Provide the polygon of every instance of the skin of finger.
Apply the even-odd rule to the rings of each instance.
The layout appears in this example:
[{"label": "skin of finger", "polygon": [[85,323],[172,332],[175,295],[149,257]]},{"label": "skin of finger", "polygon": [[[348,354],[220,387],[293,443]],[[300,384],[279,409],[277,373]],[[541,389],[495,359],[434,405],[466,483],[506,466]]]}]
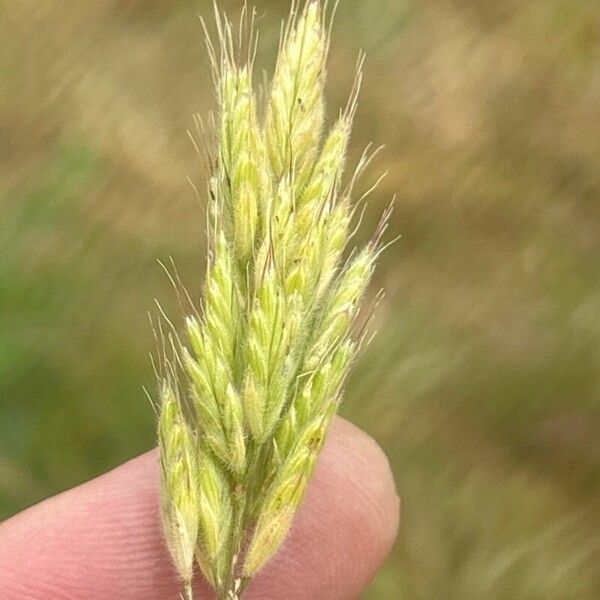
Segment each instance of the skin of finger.
[{"label": "skin of finger", "polygon": [[[98,600],[107,598],[129,600],[168,600],[177,598],[179,586],[163,542],[158,509],[158,473],[157,454],[153,451],[139,457],[96,479],[35,506],[0,525],[0,598],[11,600]],[[333,425],[308,492],[296,518],[290,535],[279,552],[248,588],[247,600],[301,599],[350,600],[358,597],[372,578],[394,542],[399,522],[399,503],[389,465],[382,451],[371,438],[344,420],[338,418]],[[213,598],[204,582],[198,581],[195,586],[197,600]]]}]

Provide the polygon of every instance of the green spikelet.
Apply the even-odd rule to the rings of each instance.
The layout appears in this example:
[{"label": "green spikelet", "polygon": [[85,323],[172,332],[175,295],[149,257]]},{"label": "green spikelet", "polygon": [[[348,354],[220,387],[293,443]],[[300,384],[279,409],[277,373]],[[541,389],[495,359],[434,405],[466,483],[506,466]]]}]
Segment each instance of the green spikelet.
[{"label": "green spikelet", "polygon": [[285,301],[284,292],[278,280],[274,266],[267,266],[261,282],[257,288],[254,303],[249,316],[248,330],[247,361],[248,367],[245,385],[245,409],[250,430],[258,443],[264,443],[270,434],[279,416],[285,397],[283,370],[287,344],[288,331],[285,322]]},{"label": "green spikelet", "polygon": [[302,13],[295,27],[291,27],[286,31],[276,68],[266,120],[266,139],[271,168],[276,177],[289,173],[294,175],[295,188],[299,190],[303,188],[312,169],[314,160],[318,151],[324,116],[323,89],[327,41],[322,21],[322,12],[318,2],[311,2]]},{"label": "green spikelet", "polygon": [[219,179],[231,222],[235,253],[243,266],[251,259],[258,231],[261,203],[268,191],[269,182],[262,167],[264,156],[264,149],[258,125],[256,110],[256,103],[252,87],[250,66],[238,68],[229,61],[225,61],[222,68],[220,89],[221,119],[219,137],[221,154],[220,161]]},{"label": "green spikelet", "polygon": [[217,589],[222,587],[227,578],[231,560],[228,551],[228,542],[232,523],[231,488],[225,472],[213,459],[209,448],[200,446],[198,450],[198,485],[199,509],[198,514],[201,533],[197,550],[198,562],[206,578]]},{"label": "green spikelet", "polygon": [[182,414],[180,401],[175,390],[168,380],[163,380],[161,388],[161,409],[159,421],[158,434],[160,453],[161,489],[161,512],[164,532],[168,548],[176,568],[186,588],[190,589],[193,572],[194,558],[198,529],[199,501],[197,483],[199,473],[195,453],[195,442]]}]

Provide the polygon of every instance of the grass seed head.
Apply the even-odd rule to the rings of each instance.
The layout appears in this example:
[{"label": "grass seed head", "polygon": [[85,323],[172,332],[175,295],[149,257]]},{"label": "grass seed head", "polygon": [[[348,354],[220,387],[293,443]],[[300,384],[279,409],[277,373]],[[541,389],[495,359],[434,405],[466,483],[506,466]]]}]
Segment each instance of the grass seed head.
[{"label": "grass seed head", "polygon": [[[194,545],[198,565],[221,599],[239,597],[240,588],[263,567],[285,539],[312,474],[330,422],[342,398],[344,383],[358,345],[353,332],[360,302],[371,279],[385,222],[376,232],[376,242],[344,259],[354,207],[354,175],[346,191],[340,192],[360,78],[358,74],[348,105],[323,140],[325,62],[329,41],[322,3],[309,0],[300,11],[295,4],[284,32],[263,119],[252,82],[254,34],[250,34],[246,53],[232,25],[217,12],[218,50],[208,41],[219,105],[209,187],[209,258],[200,314],[186,318],[186,339],[176,351],[186,382],[184,389],[192,409],[192,432],[184,420],[180,401],[172,386],[162,388],[163,404],[159,433],[163,471],[163,511],[169,547],[182,578],[189,578]],[[369,160],[363,159],[356,170],[361,172]]]}]

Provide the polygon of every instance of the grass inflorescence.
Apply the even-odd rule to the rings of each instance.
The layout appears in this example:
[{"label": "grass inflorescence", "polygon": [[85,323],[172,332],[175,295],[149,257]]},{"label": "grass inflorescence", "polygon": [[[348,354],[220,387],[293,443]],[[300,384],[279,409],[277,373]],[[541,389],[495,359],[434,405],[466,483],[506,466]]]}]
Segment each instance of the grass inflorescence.
[{"label": "grass inflorescence", "polygon": [[349,101],[325,136],[324,88],[330,17],[319,1],[310,1],[300,8],[295,3],[284,26],[273,80],[261,107],[253,83],[253,66],[256,43],[252,15],[246,14],[238,30],[216,10],[218,42],[215,46],[207,36],[219,109],[213,120],[214,147],[209,149],[208,262],[201,311],[185,317],[185,340],[173,343],[173,358],[164,362],[160,383],[161,410],[159,428],[162,481],[162,514],[168,547],[189,598],[195,561],[220,598],[238,598],[254,575],[267,563],[286,537],[321,450],[329,424],[341,401],[344,383],[362,338],[356,323],[361,300],[372,275],[389,215],[385,214],[371,241],[362,248],[349,249],[356,203],[354,183],[370,159],[366,152],[346,186],[342,179],[361,77],[361,58]]}]

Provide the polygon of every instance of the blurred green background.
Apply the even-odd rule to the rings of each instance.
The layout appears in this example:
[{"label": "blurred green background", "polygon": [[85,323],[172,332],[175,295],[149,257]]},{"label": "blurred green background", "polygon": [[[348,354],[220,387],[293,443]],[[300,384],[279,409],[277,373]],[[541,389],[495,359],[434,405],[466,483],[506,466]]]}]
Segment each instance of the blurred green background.
[{"label": "blurred green background", "polygon": [[[358,48],[368,51],[365,84],[353,142],[354,160],[369,140],[387,147],[364,181],[365,188],[385,169],[390,173],[371,201],[363,231],[368,232],[394,192],[398,196],[392,231],[403,236],[385,255],[372,292],[383,286],[388,293],[376,316],[377,337],[365,351],[351,381],[343,413],[374,436],[388,453],[403,500],[403,527],[396,547],[365,599],[553,600],[600,598],[600,3],[587,0],[345,0],[339,9],[329,70],[329,105],[332,116],[348,94]],[[211,12],[207,1],[105,0],[73,2],[23,0],[0,3],[0,519],[99,473],[153,446],[153,415],[141,387],[154,384],[148,353],[155,347],[147,317],[156,296],[171,314],[179,311],[170,284],[156,261],[172,255],[186,284],[198,295],[203,267],[203,215],[186,177],[203,189],[202,169],[186,134],[195,112],[206,114],[213,98],[197,15]],[[268,68],[276,50],[279,22],[288,2],[257,0],[262,34],[260,65]],[[235,15],[240,2],[222,2]]]}]

